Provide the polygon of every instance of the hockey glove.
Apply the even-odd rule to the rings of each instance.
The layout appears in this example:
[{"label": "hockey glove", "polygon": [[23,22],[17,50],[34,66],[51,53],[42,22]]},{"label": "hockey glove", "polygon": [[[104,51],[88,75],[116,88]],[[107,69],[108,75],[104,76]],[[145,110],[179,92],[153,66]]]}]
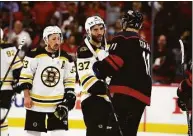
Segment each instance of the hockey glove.
[{"label": "hockey glove", "polygon": [[54,114],[59,120],[63,120],[62,119],[67,117],[68,115],[68,111],[67,102],[65,101],[57,105],[57,107],[54,113]]},{"label": "hockey glove", "polygon": [[99,69],[101,62],[102,61],[98,61],[93,64],[93,69],[95,76],[99,79],[105,79],[106,77],[106,76],[102,74],[99,70]]},{"label": "hockey glove", "polygon": [[178,98],[177,102],[179,107],[182,109],[180,110],[186,111],[186,105],[183,101]]},{"label": "hockey glove", "polygon": [[68,109],[68,110],[72,110],[74,108],[76,100],[76,95],[74,91],[72,90],[66,90],[66,92],[64,96],[64,101],[66,101]]},{"label": "hockey glove", "polygon": [[184,101],[179,98],[178,98],[177,102],[179,107],[182,108],[180,109],[184,111],[188,110],[192,110],[192,101],[193,100],[189,99],[185,101]]}]

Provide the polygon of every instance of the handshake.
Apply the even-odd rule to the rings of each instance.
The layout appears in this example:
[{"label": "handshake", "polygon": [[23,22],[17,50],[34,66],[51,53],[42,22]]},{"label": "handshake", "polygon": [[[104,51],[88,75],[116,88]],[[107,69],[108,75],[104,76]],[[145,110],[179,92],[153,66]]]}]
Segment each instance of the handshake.
[{"label": "handshake", "polygon": [[64,94],[64,98],[63,102],[62,102],[58,104],[56,109],[54,113],[55,116],[60,120],[61,120],[67,117],[68,115],[68,111],[73,109],[75,105],[76,100],[76,96],[74,91],[68,90],[70,91],[68,91]]}]

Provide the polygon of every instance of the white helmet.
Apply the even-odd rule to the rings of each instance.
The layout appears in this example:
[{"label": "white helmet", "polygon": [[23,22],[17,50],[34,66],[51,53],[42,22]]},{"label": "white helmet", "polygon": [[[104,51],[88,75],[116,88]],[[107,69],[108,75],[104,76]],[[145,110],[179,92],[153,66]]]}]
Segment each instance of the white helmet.
[{"label": "white helmet", "polygon": [[2,29],[0,27],[0,40],[3,40],[3,36],[4,34]]},{"label": "white helmet", "polygon": [[103,20],[104,19],[102,19],[98,16],[94,16],[87,18],[87,19],[85,23],[85,29],[88,35],[91,36],[91,27],[95,26],[93,25],[103,24],[106,30],[105,24]]},{"label": "white helmet", "polygon": [[63,38],[62,33],[60,28],[57,26],[49,26],[45,28],[43,32],[43,38],[46,44],[47,44],[48,40],[48,36],[52,34],[56,34],[54,33],[60,34],[61,40],[62,42]]}]

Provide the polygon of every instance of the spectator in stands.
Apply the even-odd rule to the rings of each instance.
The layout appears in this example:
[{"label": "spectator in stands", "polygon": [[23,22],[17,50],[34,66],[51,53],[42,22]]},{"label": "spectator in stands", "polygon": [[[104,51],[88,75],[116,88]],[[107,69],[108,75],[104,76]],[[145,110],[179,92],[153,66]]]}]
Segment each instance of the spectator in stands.
[{"label": "spectator in stands", "polygon": [[11,31],[8,39],[8,42],[13,43],[14,43],[18,44],[21,39],[21,38],[26,37],[25,41],[25,45],[26,43],[28,47],[31,45],[32,41],[30,36],[29,33],[23,30],[23,23],[21,21],[17,20],[16,22],[15,20],[14,27],[14,28],[12,32]]},{"label": "spectator in stands", "polygon": [[11,31],[8,38],[8,42],[11,43],[15,44],[17,47],[18,45],[25,36],[24,47],[23,45],[22,50],[19,54],[19,55],[22,59],[25,55],[25,51],[26,53],[29,49],[32,43],[31,37],[30,37],[29,33],[23,30],[23,23],[21,21],[17,20],[16,22],[15,20],[14,27],[14,28],[12,32]]},{"label": "spectator in stands", "polygon": [[44,28],[47,24],[48,22],[49,24],[49,21],[54,13],[55,13],[56,9],[58,3],[56,2],[47,2],[43,1],[45,2],[36,2],[34,3],[33,12],[35,13],[36,19],[36,24],[40,26],[42,28]]},{"label": "spectator in stands", "polygon": [[153,80],[156,82],[168,84],[172,82],[175,76],[175,64],[174,57],[173,53],[169,49],[167,44],[167,40],[165,35],[160,35],[158,38],[157,45],[153,55],[154,55],[153,72]]},{"label": "spectator in stands", "polygon": [[64,44],[60,47],[62,47],[62,50],[66,51],[68,54],[74,57],[75,57],[78,46],[76,44],[76,38],[75,34],[71,34]]}]

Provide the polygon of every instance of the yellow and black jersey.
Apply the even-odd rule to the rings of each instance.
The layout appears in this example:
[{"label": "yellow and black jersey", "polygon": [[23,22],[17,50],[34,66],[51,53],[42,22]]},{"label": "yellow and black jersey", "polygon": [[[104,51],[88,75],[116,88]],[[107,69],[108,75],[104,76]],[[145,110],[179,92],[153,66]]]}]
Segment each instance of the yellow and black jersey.
[{"label": "yellow and black jersey", "polygon": [[[16,55],[17,49],[14,45],[5,43],[1,43],[3,44],[0,44],[0,49],[1,65],[1,73],[0,71],[1,78],[1,82],[5,76],[7,71],[8,71],[9,67],[11,64],[15,55]],[[16,58],[12,65],[10,70],[7,76],[7,77],[3,83],[1,90],[10,90],[14,89],[12,87],[12,83],[14,79],[13,74],[13,72],[14,70],[22,68],[23,64],[19,57],[17,55]]]},{"label": "yellow and black jersey", "polygon": [[24,66],[21,72],[19,83],[22,89],[31,89],[30,94],[34,104],[32,108],[30,110],[41,112],[51,112],[55,111],[56,105],[61,102],[62,102],[64,96],[65,90],[69,89],[73,91],[74,91],[75,83],[75,73],[71,71],[74,64],[68,54],[62,51],[59,54],[59,51],[55,53],[50,53],[45,50],[45,48],[38,48],[30,51],[23,60]]},{"label": "yellow and black jersey", "polygon": [[106,95],[98,95],[97,93],[101,94],[100,93],[100,91],[102,84],[101,86],[101,81],[98,79],[97,78],[94,73],[92,68],[94,63],[99,60],[103,60],[104,58],[108,56],[108,52],[103,48],[103,46],[97,48],[91,44],[93,49],[96,54],[96,56],[92,53],[85,43],[84,45],[78,48],[77,53],[77,61],[76,63],[77,67],[77,71],[79,78],[80,83],[83,89],[81,92],[81,101],[85,100],[87,98],[93,94],[95,94],[99,96],[107,98],[106,97]]}]

